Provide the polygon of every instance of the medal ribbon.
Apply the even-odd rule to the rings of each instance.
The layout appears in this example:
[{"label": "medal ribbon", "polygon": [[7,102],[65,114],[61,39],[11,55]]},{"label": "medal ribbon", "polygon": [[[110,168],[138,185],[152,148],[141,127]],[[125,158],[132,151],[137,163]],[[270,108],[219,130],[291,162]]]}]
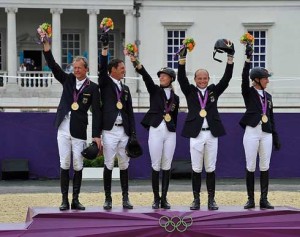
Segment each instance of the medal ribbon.
[{"label": "medal ribbon", "polygon": [[168,114],[171,110],[174,100],[174,92],[171,90],[170,98],[171,100],[169,104],[169,106],[166,99],[165,98],[164,96],[164,105],[165,113]]},{"label": "medal ribbon", "polygon": [[117,98],[118,102],[121,101],[120,99],[122,95],[123,91],[122,89],[119,93],[119,90],[116,86],[116,90]]},{"label": "medal ribbon", "polygon": [[264,97],[264,101],[261,96],[259,96],[262,107],[263,116],[264,115],[266,115],[267,107],[267,99],[265,91],[263,91]]},{"label": "medal ribbon", "polygon": [[202,100],[200,93],[202,92],[199,91],[197,92],[199,101],[201,108],[201,109],[205,109],[208,97],[208,94],[206,89],[204,96],[204,100]]},{"label": "medal ribbon", "polygon": [[86,87],[89,82],[89,79],[86,79],[86,80],[83,84],[79,90],[78,94],[76,91],[76,84],[73,92],[73,101],[77,103],[79,96],[82,92],[85,87]]}]

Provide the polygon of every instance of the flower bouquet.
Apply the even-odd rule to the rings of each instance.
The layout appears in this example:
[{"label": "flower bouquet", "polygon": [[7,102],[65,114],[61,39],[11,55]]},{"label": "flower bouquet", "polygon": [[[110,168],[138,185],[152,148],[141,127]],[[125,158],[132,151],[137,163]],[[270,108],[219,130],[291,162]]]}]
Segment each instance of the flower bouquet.
[{"label": "flower bouquet", "polygon": [[254,43],[254,38],[251,34],[247,32],[248,33],[243,34],[240,39],[240,42],[243,44],[248,44],[253,45]]},{"label": "flower bouquet", "polygon": [[45,39],[50,43],[51,43],[52,33],[52,28],[51,24],[48,23],[44,23],[40,25],[39,26],[37,30],[37,35],[39,39],[39,43],[43,43]]},{"label": "flower bouquet", "polygon": [[195,45],[195,42],[193,38],[187,38],[182,41],[183,44],[188,50],[190,52],[194,49]]},{"label": "flower bouquet", "polygon": [[136,57],[138,52],[138,48],[137,48],[136,44],[129,43],[125,46],[124,53],[124,54],[128,56],[128,55],[132,55]]},{"label": "flower bouquet", "polygon": [[100,24],[100,29],[101,29],[105,32],[109,32],[107,31],[115,29],[114,28],[114,24],[111,18],[106,17],[104,18],[103,18]]},{"label": "flower bouquet", "polygon": [[194,48],[196,43],[195,42],[193,38],[185,38],[182,42],[182,44],[178,51],[176,52],[174,58],[177,54],[179,57],[180,58],[185,58],[185,57],[187,53],[187,49],[190,53]]}]

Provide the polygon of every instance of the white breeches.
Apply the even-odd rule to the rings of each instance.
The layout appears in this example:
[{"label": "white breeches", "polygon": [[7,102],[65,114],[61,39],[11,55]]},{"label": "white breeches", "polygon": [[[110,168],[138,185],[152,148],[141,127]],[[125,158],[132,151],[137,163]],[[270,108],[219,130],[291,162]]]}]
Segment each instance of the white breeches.
[{"label": "white breeches", "polygon": [[114,161],[116,156],[118,160],[118,165],[120,170],[124,170],[128,168],[130,158],[126,155],[125,150],[129,137],[126,134],[124,130],[123,126],[112,126],[114,127],[110,130],[103,130],[102,135],[103,147],[104,163],[109,170],[112,170],[114,166]]},{"label": "white breeches", "polygon": [[261,125],[257,125],[255,128],[248,126],[246,126],[246,127],[243,139],[243,143],[245,152],[246,160],[246,167],[249,172],[254,172],[256,168],[256,163],[257,155],[259,155],[259,167],[260,171],[267,171],[269,168],[272,150],[272,134],[263,132],[261,128]]},{"label": "white breeches", "polygon": [[205,171],[208,173],[212,172],[215,170],[216,166],[218,147],[218,138],[213,136],[210,131],[201,131],[197,137],[195,138],[190,138],[190,150],[192,166],[193,171],[198,173],[202,172],[203,167],[203,163],[204,163]]},{"label": "white breeches", "polygon": [[84,140],[75,138],[71,136],[70,131],[70,118],[66,117],[59,126],[57,135],[58,147],[60,159],[60,166],[61,168],[66,170],[70,169],[71,159],[71,155],[73,158],[73,170],[78,171],[82,170],[83,166],[83,157],[81,154],[82,150],[87,147],[86,146],[86,141]]},{"label": "white breeches", "polygon": [[165,121],[163,120],[160,125],[156,128],[155,128],[151,126],[149,130],[149,136],[148,141],[149,151],[151,158],[152,168],[156,171],[160,171],[160,169],[165,170],[170,170],[176,145],[176,133],[174,132],[170,132],[167,128]]}]

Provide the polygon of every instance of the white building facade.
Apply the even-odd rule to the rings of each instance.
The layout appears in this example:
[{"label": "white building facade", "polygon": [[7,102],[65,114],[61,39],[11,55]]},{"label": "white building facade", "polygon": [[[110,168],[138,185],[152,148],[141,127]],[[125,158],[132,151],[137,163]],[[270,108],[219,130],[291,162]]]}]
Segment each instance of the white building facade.
[{"label": "white building facade", "polygon": [[[161,67],[166,66],[177,68],[177,60],[174,54],[185,37],[193,37],[196,42],[196,47],[187,57],[187,69],[189,78],[193,83],[193,74],[199,68],[204,68],[210,71],[211,82],[217,82],[223,74],[225,67],[226,56],[221,54],[216,56],[224,61],[220,63],[213,60],[212,55],[215,41],[221,38],[227,38],[234,42],[236,51],[234,73],[232,80],[229,87],[220,99],[219,106],[224,111],[243,111],[243,102],[240,90],[241,76],[244,60],[244,47],[239,41],[241,35],[248,31],[256,37],[253,66],[263,66],[273,72],[268,89],[273,96],[275,107],[280,112],[300,112],[300,71],[299,60],[300,45],[297,41],[300,37],[297,27],[300,22],[300,1],[216,1],[136,0],[88,0],[82,1],[76,0],[54,1],[38,0],[0,0],[0,107],[4,111],[15,109],[27,110],[34,109],[49,111],[54,110],[58,104],[62,87],[52,77],[51,71],[43,71],[45,63],[42,53],[42,46],[36,43],[36,29],[43,22],[51,23],[53,28],[52,51],[57,62],[66,70],[75,55],[83,55],[89,58],[90,66],[90,76],[93,80],[97,81],[97,65],[100,52],[99,33],[99,25],[103,17],[112,17],[116,28],[110,32],[110,57],[125,59],[127,70],[125,83],[129,85],[133,95],[136,111],[144,111],[148,106],[148,95],[142,81],[134,71],[130,63],[123,53],[124,44],[135,42],[139,48],[139,58],[153,78],[157,78],[156,73]],[[34,60],[37,71],[29,72],[19,72],[19,65],[23,62],[28,62]],[[174,85],[176,91],[181,97],[182,110],[185,110],[186,102],[176,81]]]}]

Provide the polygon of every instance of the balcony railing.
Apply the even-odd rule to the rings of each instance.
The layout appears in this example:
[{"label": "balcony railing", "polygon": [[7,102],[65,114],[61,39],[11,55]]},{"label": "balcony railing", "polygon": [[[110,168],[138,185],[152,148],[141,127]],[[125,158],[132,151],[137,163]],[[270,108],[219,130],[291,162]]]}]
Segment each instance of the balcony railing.
[{"label": "balcony railing", "polygon": [[0,72],[0,88],[4,87],[8,84],[17,84],[19,87],[24,88],[47,88],[51,86],[53,82],[53,76],[52,72],[38,71],[28,71],[24,72],[18,71],[16,76],[8,76],[7,72]]}]

